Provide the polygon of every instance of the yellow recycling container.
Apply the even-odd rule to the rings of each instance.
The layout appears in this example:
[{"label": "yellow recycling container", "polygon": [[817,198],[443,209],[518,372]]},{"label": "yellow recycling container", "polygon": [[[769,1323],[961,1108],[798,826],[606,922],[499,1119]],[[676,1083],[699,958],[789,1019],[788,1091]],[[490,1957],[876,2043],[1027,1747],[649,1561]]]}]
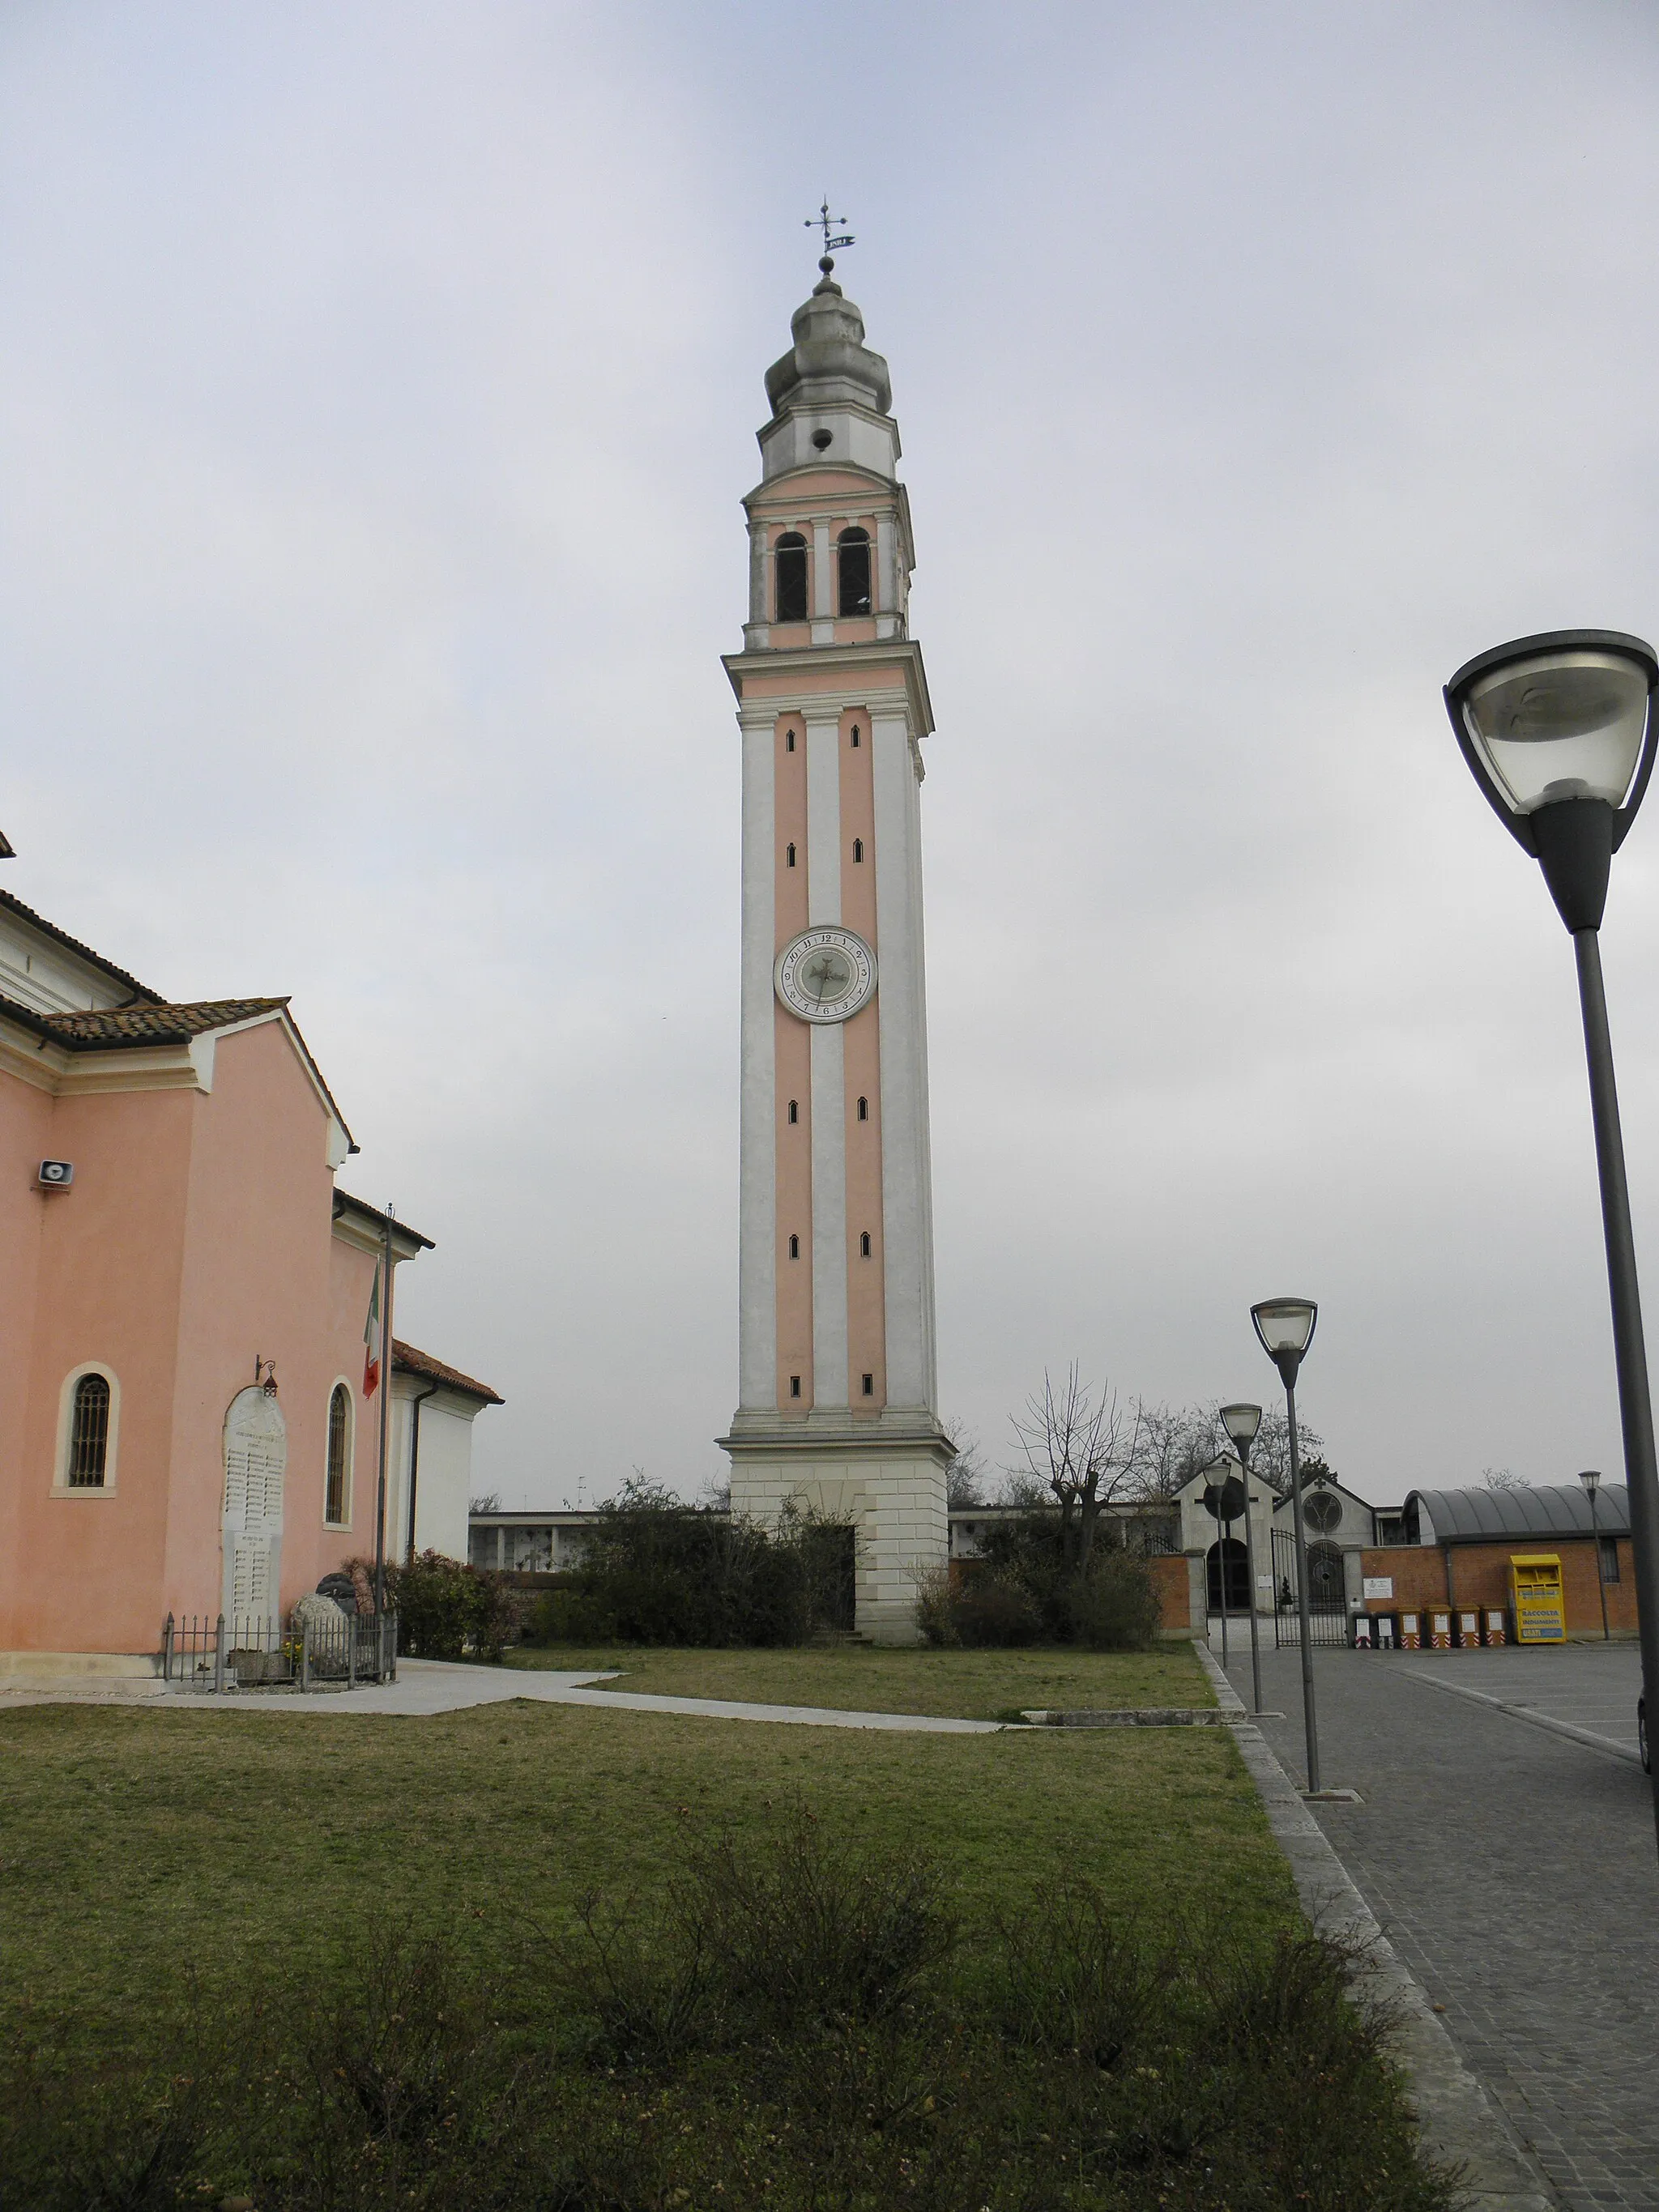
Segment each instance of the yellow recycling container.
[{"label": "yellow recycling container", "polygon": [[1512,1554],[1510,1560],[1510,1589],[1516,1641],[1522,1644],[1565,1642],[1565,1607],[1561,1564],[1559,1555],[1548,1554]]}]

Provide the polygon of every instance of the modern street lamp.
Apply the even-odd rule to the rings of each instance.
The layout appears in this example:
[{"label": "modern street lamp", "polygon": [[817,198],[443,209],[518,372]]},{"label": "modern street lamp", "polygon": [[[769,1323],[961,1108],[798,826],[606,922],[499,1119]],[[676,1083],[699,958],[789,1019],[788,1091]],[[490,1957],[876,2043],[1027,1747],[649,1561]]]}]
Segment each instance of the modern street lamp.
[{"label": "modern street lamp", "polygon": [[1244,1486],[1247,1569],[1249,1588],[1249,1613],[1255,1711],[1259,1715],[1262,1710],[1259,1632],[1256,1611],[1257,1587],[1252,1520],[1250,1512],[1249,1455],[1261,1420],[1262,1407],[1253,1403],[1235,1403],[1220,1408],[1221,1422],[1239,1457]]},{"label": "modern street lamp", "polygon": [[1296,1563],[1303,1697],[1310,1795],[1319,1796],[1321,1790],[1316,1721],[1311,1656],[1311,1621],[1294,1393],[1298,1369],[1313,1337],[1317,1315],[1316,1303],[1305,1298],[1281,1297],[1261,1301],[1251,1308],[1251,1316],[1260,1341],[1277,1367],[1285,1390]]},{"label": "modern street lamp", "polygon": [[1589,1502],[1592,1525],[1593,1550],[1600,1599],[1605,1642],[1610,1640],[1605,1579],[1600,1550],[1599,1525],[1597,1516],[1597,1497],[1601,1478],[1600,1470],[1589,1469],[1579,1472],[1578,1479]]},{"label": "modern street lamp", "polygon": [[[1654,767],[1659,659],[1646,641],[1620,633],[1577,629],[1532,635],[1483,653],[1460,668],[1444,689],[1447,708],[1460,747],[1486,798],[1519,844],[1536,859],[1575,947],[1600,1184],[1647,1710],[1659,1711],[1659,1478],[1628,1191],[1598,937],[1613,854],[1624,842],[1645,793]],[[1653,1777],[1656,1828],[1659,1832],[1659,1775]]]}]

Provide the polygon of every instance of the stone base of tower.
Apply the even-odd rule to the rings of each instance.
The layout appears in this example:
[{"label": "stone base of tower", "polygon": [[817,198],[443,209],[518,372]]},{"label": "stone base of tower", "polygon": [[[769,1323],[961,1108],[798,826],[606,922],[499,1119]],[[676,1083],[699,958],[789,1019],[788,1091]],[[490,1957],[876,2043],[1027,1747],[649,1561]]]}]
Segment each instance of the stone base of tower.
[{"label": "stone base of tower", "polygon": [[792,1500],[826,1519],[852,1526],[857,1534],[855,1631],[884,1644],[918,1642],[916,1612],[919,1579],[947,1565],[949,1548],[945,1473],[955,1450],[930,1414],[887,1413],[870,1421],[811,1415],[798,1422],[739,1413],[720,1445],[731,1456],[732,1515],[774,1527]]}]

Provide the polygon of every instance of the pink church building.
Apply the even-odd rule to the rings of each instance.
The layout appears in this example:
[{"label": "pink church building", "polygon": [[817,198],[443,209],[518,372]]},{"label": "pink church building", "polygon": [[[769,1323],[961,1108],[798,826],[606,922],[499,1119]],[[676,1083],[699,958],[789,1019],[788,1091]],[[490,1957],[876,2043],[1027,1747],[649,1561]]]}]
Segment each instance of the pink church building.
[{"label": "pink church building", "polygon": [[[175,1004],[0,891],[0,1655],[155,1652],[166,1614],[283,1614],[326,1574],[375,1547],[379,1398],[365,1396],[365,1324],[386,1220],[337,1187],[337,1173],[356,1147],[330,1089],[281,997]],[[410,1359],[449,1378],[436,1412],[469,1421],[496,1394],[400,1345],[397,1374],[407,1395]],[[447,1514],[429,1440],[418,1518]],[[386,1549],[395,1558],[409,1540],[394,1465]],[[392,1225],[394,1271],[431,1242],[398,1222]],[[393,1431],[413,1450],[414,1425],[405,1417]]]}]

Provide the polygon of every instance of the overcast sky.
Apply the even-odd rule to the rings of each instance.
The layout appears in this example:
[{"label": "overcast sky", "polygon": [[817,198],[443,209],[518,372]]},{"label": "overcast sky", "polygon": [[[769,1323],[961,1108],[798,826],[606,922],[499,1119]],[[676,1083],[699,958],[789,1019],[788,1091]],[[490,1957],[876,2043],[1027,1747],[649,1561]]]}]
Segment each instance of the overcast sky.
[{"label": "overcast sky", "polygon": [[[695,1492],[735,1403],[738,752],[721,653],[739,645],[763,378],[816,273],[805,218],[827,191],[859,238],[839,271],[891,368],[919,546],[912,611],[939,719],[924,794],[942,1406],[1008,1458],[1007,1415],[1053,1364],[1170,1401],[1272,1393],[1247,1307],[1285,1289],[1322,1302],[1302,1401],[1343,1476],[1379,1503],[1413,1484],[1622,1473],[1571,949],[1536,874],[1477,797],[1446,728],[1439,684],[1487,644],[1566,623],[1659,631],[1659,41],[1640,0],[1285,5],[711,4],[10,0],[0,10],[0,820],[21,853],[0,882],[176,997],[286,992],[363,1149],[342,1179],[438,1241],[402,1278],[398,1331],[506,1395],[477,1427],[478,1486],[533,1504],[606,1494],[631,1468]],[[1604,937],[1642,1257],[1659,1311],[1659,817],[1620,856]]]}]

